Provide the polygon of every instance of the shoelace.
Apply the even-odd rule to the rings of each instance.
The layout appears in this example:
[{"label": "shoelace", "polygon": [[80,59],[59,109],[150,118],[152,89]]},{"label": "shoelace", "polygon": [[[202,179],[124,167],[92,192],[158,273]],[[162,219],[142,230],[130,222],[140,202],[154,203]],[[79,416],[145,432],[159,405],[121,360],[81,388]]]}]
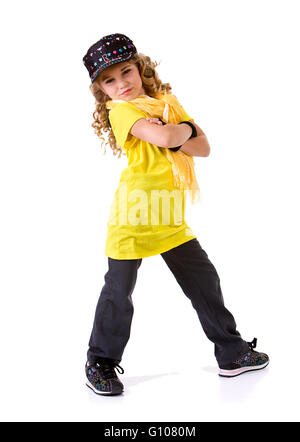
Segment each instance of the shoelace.
[{"label": "shoelace", "polygon": [[109,361],[101,359],[100,360],[100,361],[97,368],[102,372],[104,377],[107,378],[115,378],[116,376],[116,372],[115,374],[114,368],[121,374],[125,373],[124,372],[124,369],[118,364],[114,361],[113,360]]},{"label": "shoelace", "polygon": [[258,338],[254,338],[251,342],[247,342],[247,345],[248,343],[250,349],[253,350],[255,347],[256,349],[257,339]]}]

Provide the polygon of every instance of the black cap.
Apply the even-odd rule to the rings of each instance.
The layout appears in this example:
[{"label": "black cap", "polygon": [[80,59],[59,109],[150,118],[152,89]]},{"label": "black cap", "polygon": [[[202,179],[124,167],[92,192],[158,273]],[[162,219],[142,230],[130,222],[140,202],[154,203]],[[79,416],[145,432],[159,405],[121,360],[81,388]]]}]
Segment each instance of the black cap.
[{"label": "black cap", "polygon": [[104,37],[90,47],[83,58],[83,62],[89,73],[92,84],[98,75],[108,67],[114,64],[126,61],[132,58],[135,53],[137,53],[137,50],[132,41],[126,35],[116,33]]}]

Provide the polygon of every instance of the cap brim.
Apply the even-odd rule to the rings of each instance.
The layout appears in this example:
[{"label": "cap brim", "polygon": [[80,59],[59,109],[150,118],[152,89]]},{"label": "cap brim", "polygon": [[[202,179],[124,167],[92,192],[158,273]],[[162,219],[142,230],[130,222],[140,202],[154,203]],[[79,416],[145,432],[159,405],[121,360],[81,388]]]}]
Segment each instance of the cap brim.
[{"label": "cap brim", "polygon": [[93,83],[101,72],[102,72],[108,67],[115,64],[121,63],[130,59],[131,59],[136,52],[132,52],[130,53],[121,59],[117,59],[109,61],[105,66],[104,69],[99,68],[98,72],[97,69],[92,75],[92,77],[91,82]]}]

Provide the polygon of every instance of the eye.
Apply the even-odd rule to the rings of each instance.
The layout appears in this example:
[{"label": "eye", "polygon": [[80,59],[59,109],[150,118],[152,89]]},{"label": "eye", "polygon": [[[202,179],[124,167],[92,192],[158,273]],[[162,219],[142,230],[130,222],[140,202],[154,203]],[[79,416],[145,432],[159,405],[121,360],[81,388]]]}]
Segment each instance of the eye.
[{"label": "eye", "polygon": [[[127,69],[123,72],[126,73],[131,71],[131,69]],[[106,84],[111,82],[113,80],[111,79],[107,81],[106,80]]]}]

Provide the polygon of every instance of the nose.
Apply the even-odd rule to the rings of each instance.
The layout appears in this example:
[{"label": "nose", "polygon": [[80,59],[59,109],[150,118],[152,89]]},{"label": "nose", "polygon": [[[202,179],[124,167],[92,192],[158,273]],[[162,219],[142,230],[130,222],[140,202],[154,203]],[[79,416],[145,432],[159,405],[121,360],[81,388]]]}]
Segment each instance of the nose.
[{"label": "nose", "polygon": [[122,93],[123,92],[129,88],[130,86],[129,87],[128,83],[122,82],[121,84],[120,82],[119,89]]},{"label": "nose", "polygon": [[119,83],[119,88],[122,92],[123,91],[129,88],[129,86],[126,80],[125,79],[121,79]]}]

